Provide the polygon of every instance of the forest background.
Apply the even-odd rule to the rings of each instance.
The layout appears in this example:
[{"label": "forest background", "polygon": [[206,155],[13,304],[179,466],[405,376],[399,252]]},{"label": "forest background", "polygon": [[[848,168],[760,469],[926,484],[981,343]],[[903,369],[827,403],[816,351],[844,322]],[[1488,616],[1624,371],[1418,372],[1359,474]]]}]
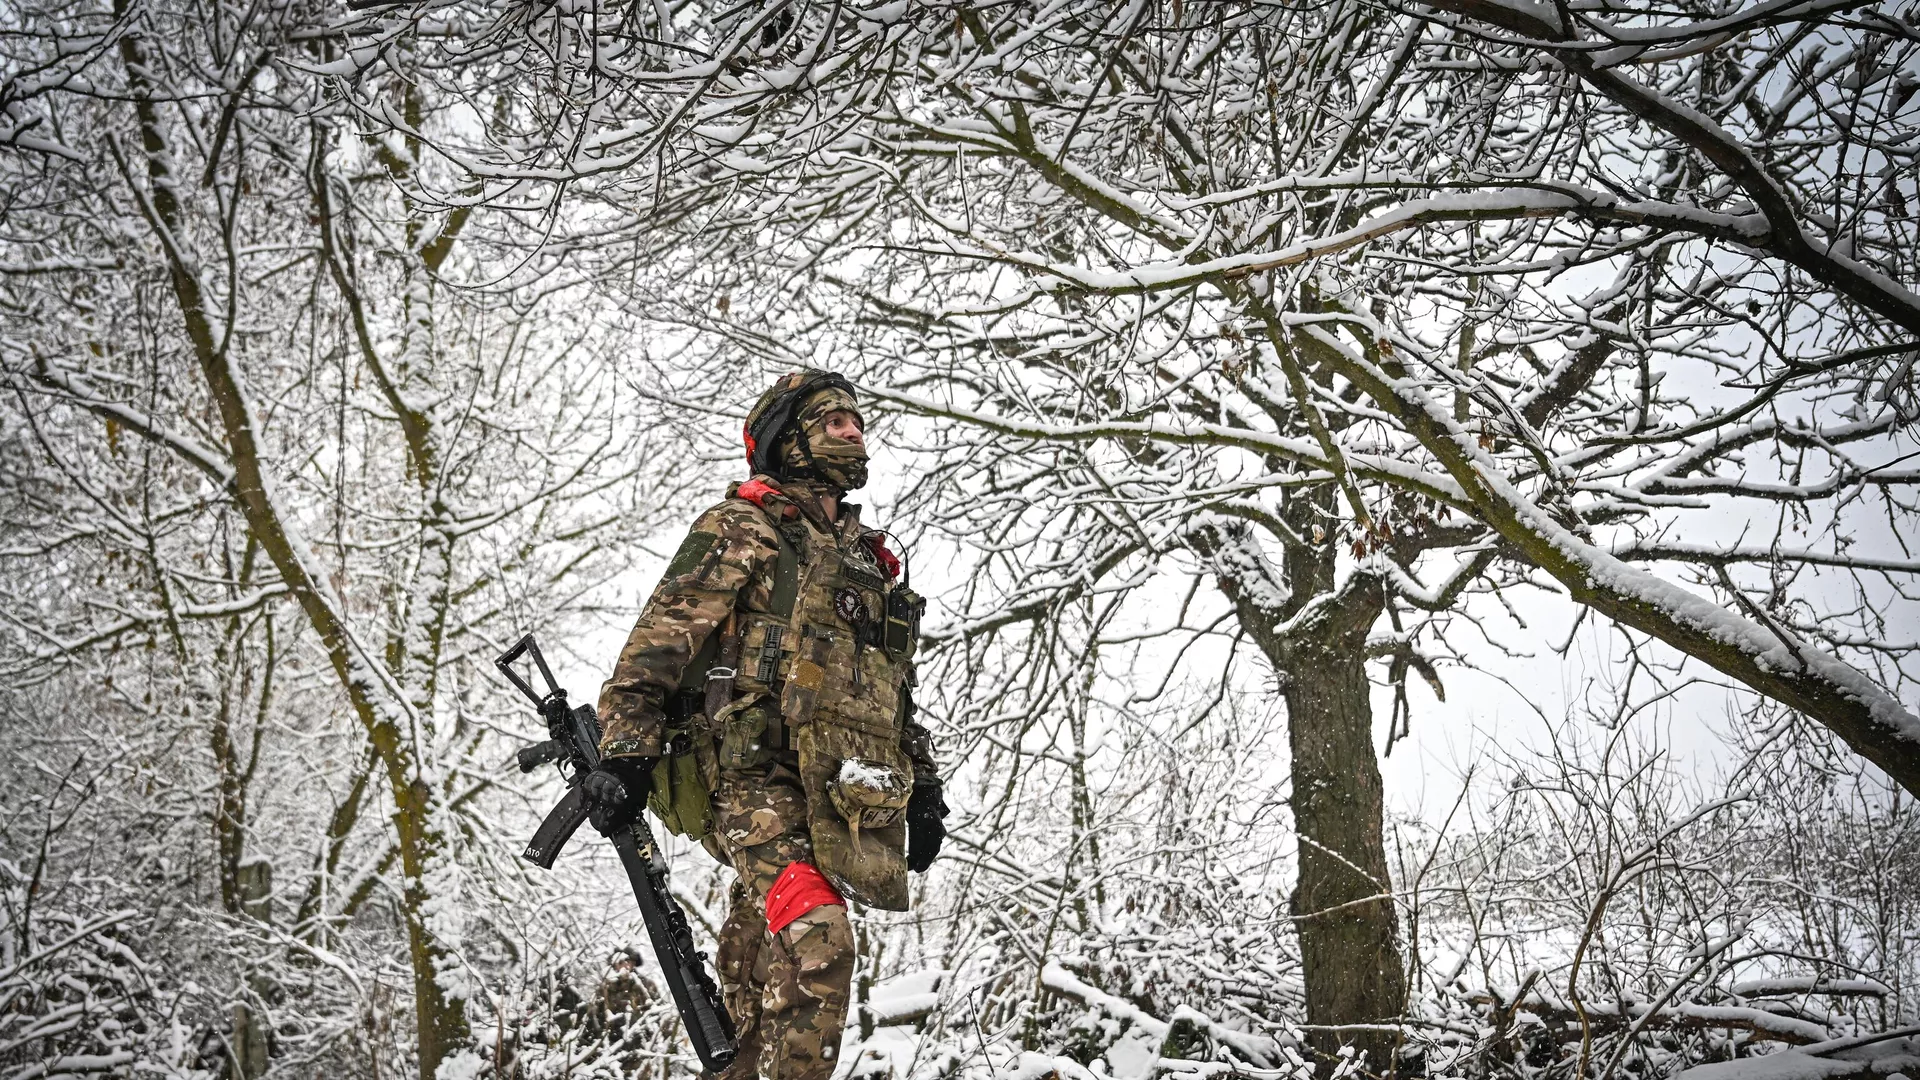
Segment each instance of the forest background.
[{"label": "forest background", "polygon": [[[1624,2],[818,2],[25,0],[0,9],[0,709],[0,1068],[8,1076],[660,1076],[690,1065],[612,859],[585,843],[544,874],[515,856],[559,785],[510,767],[535,726],[490,666],[527,629],[547,640],[576,699],[588,699],[681,525],[740,473],[739,418],[771,375],[806,363],[838,368],[861,384],[883,479],[868,496],[932,599],[918,701],[949,765],[953,837],[908,914],[865,912],[845,1077],[1290,1077],[1317,1074],[1890,1076],[1920,1068],[1920,721],[1913,715],[1916,364],[1920,364],[1920,7],[1839,0]],[[718,922],[723,872],[680,849],[675,887],[704,934]]]}]

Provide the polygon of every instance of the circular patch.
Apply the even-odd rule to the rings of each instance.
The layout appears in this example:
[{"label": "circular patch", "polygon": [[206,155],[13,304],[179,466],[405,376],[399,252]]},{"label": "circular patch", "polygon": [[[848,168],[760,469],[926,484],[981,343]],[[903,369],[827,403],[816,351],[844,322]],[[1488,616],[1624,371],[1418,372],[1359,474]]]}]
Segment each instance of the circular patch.
[{"label": "circular patch", "polygon": [[850,624],[857,627],[862,625],[870,618],[867,605],[858,591],[851,587],[844,587],[835,596],[835,608],[839,615]]}]

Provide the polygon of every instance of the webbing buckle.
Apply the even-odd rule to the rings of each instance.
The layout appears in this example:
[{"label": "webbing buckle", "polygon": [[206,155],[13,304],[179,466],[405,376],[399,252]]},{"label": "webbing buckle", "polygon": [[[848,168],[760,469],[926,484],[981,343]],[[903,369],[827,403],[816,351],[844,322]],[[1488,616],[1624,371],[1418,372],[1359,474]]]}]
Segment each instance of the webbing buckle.
[{"label": "webbing buckle", "polygon": [[781,647],[786,629],[778,625],[768,625],[765,630],[763,639],[759,652],[758,681],[771,685],[777,680],[782,656]]},{"label": "webbing buckle", "polygon": [[706,681],[731,680],[736,678],[738,674],[736,668],[717,666],[709,668],[706,677]]}]

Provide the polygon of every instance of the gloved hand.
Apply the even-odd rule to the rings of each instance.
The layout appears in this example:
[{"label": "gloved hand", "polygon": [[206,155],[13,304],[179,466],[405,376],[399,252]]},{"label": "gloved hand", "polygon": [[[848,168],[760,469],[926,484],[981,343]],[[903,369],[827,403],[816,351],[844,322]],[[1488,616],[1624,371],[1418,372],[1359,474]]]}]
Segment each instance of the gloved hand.
[{"label": "gloved hand", "polygon": [[937,781],[917,781],[914,785],[906,810],[906,821],[908,845],[907,864],[909,870],[918,873],[925,872],[937,857],[947,832],[942,819],[950,812],[942,796],[942,785]]},{"label": "gloved hand", "polygon": [[628,756],[605,758],[582,782],[590,805],[589,820],[602,835],[609,835],[632,824],[644,808],[650,788],[651,773],[657,759]]}]

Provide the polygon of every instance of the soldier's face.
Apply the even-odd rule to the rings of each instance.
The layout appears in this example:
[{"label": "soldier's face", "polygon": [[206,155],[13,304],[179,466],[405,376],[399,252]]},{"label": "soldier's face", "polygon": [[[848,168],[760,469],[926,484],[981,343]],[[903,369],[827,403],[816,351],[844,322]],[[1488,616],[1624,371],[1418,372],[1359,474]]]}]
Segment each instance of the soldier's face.
[{"label": "soldier's face", "polygon": [[836,410],[823,417],[823,427],[826,434],[864,447],[864,439],[859,422],[854,413],[844,410]]}]

